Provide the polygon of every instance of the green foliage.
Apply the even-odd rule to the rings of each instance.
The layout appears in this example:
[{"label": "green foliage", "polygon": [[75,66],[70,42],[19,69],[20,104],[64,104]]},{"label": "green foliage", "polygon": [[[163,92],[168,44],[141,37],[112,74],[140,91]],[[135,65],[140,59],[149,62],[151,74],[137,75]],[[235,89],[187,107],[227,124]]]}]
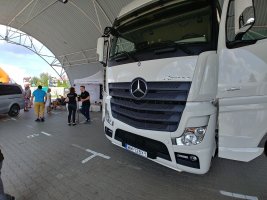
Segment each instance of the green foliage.
[{"label": "green foliage", "polygon": [[38,86],[41,82],[39,78],[35,76],[31,78],[30,84],[33,86]]},{"label": "green foliage", "polygon": [[58,80],[57,84],[57,88],[58,87],[70,88],[70,86],[69,82],[65,80],[61,82],[61,81]]},{"label": "green foliage", "polygon": [[52,77],[47,73],[41,73],[40,75],[40,79],[42,86],[47,87],[49,86],[49,79]]},{"label": "green foliage", "polygon": [[[50,76],[48,73],[42,73],[38,76],[40,77],[33,76],[35,77],[32,77],[31,82],[30,82],[32,86],[36,86],[41,85],[44,87],[49,87],[49,80],[52,80],[51,74]],[[70,88],[70,86],[69,82],[65,80],[63,81],[58,80],[56,86],[59,87]]]}]

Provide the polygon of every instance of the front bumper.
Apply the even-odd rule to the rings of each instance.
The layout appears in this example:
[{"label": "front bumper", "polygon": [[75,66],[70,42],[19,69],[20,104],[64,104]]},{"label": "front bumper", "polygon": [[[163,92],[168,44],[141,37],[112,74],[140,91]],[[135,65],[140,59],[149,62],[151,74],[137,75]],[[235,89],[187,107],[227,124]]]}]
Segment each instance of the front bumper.
[{"label": "front bumper", "polygon": [[[147,152],[147,158],[153,161],[178,171],[184,171],[197,174],[205,174],[210,169],[211,159],[214,154],[216,146],[215,137],[216,113],[216,109],[212,106],[206,106],[206,111],[206,113],[200,112],[192,112],[191,108],[185,109],[183,116],[178,129],[176,132],[165,132],[146,130],[137,129],[130,126],[115,119],[114,119],[114,125],[112,126],[105,121],[104,123],[106,136],[112,143],[125,149],[126,144],[133,146],[143,151]],[[181,136],[184,129],[189,123],[202,126],[207,122],[207,131],[204,140],[200,144],[191,146],[180,146],[173,143],[174,138]],[[203,116],[208,116],[208,121],[203,120]],[[194,161],[190,160],[193,155],[196,159]],[[196,104],[193,105],[195,109]],[[199,103],[197,107],[201,106]]]}]

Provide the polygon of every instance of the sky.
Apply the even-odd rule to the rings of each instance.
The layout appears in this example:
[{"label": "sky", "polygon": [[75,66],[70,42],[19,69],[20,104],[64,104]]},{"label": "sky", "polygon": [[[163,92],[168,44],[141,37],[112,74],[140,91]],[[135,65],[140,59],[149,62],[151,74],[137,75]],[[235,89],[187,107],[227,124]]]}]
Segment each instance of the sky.
[{"label": "sky", "polygon": [[7,72],[11,79],[15,81],[17,83],[23,85],[23,77],[35,76],[39,76],[41,74],[40,73],[44,72],[48,73],[53,76],[58,77],[58,76],[52,68],[41,58],[33,52],[24,47],[18,45],[12,44],[7,43],[6,41],[0,40],[0,66],[3,70]]}]

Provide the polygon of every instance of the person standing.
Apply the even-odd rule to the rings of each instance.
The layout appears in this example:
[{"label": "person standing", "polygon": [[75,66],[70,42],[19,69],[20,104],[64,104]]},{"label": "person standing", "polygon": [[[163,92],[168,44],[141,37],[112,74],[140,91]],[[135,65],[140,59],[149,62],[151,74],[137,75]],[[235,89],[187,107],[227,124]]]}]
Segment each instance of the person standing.
[{"label": "person standing", "polygon": [[75,92],[75,88],[73,87],[70,88],[70,93],[67,94],[67,97],[65,101],[68,103],[68,113],[69,111],[68,118],[68,123],[69,127],[71,125],[71,121],[72,121],[72,125],[75,126],[76,124],[75,120],[77,108],[77,104],[78,100],[77,96],[78,96]]},{"label": "person standing", "polygon": [[3,155],[1,151],[1,148],[0,150],[0,200],[6,200],[4,192],[3,181],[2,183],[1,174],[2,164],[4,159]]},{"label": "person standing", "polygon": [[24,98],[25,104],[24,111],[26,111],[26,112],[30,110],[28,109],[30,105],[28,104],[30,104],[31,92],[29,85],[26,85],[25,87]]},{"label": "person standing", "polygon": [[16,199],[14,197],[4,193],[4,189],[3,184],[1,177],[1,171],[4,158],[3,154],[2,153],[0,148],[0,200],[12,200]]},{"label": "person standing", "polygon": [[80,86],[81,93],[80,98],[81,98],[82,106],[80,110],[80,112],[84,115],[86,119],[85,123],[89,123],[90,121],[90,112],[89,114],[90,106],[90,96],[89,91],[88,93],[85,89],[85,86]]},{"label": "person standing", "polygon": [[46,96],[46,99],[45,106],[47,114],[51,112],[51,90],[52,89],[48,88]]},{"label": "person standing", "polygon": [[37,117],[36,122],[40,122],[38,121],[44,122],[44,115],[45,103],[47,99],[46,100],[47,96],[46,98],[46,92],[42,90],[42,86],[40,84],[37,89],[33,92],[33,94],[31,98],[31,104],[33,104],[33,98],[35,99],[34,104],[34,110]]}]

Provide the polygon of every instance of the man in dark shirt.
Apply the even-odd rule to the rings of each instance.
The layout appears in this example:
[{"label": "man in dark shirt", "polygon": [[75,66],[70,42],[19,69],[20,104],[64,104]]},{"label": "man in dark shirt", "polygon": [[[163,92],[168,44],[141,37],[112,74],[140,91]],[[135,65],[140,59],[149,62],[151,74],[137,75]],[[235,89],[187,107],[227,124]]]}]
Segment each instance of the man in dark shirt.
[{"label": "man in dark shirt", "polygon": [[89,112],[90,108],[90,96],[89,91],[88,93],[85,89],[85,86],[80,86],[81,93],[80,97],[82,104],[82,106],[80,110],[83,115],[84,115],[86,119],[85,123],[91,122],[90,121],[90,116]]}]

